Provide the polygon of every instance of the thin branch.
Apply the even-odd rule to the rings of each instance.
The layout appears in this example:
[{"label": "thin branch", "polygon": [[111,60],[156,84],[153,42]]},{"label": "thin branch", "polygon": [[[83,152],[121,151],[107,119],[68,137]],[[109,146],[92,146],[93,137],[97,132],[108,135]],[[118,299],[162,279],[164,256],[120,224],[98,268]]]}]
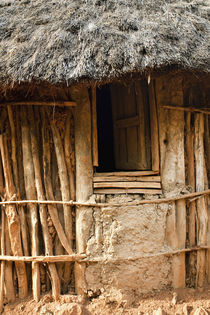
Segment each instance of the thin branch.
[{"label": "thin branch", "polygon": [[79,261],[87,257],[85,256],[87,255],[79,254],[74,254],[70,255],[66,255],[48,256],[7,256],[1,255],[0,257],[0,261],[17,261],[30,262],[45,263],[64,262]]},{"label": "thin branch", "polygon": [[209,195],[210,193],[210,189],[199,192],[195,192],[179,196],[167,198],[148,200],[140,200],[136,202],[128,203],[96,203],[80,202],[76,202],[72,200],[68,201],[45,200],[18,200],[4,201],[0,202],[0,205],[21,204],[56,204],[80,206],[95,207],[107,207],[114,206],[112,207],[133,206],[137,206],[143,204],[157,204],[168,203],[174,201],[186,199],[190,199],[195,197],[199,197],[205,195]]},{"label": "thin branch", "polygon": [[112,258],[114,257],[106,258],[102,257],[90,258],[83,259],[82,262],[107,262],[116,263],[126,261],[134,261],[146,258],[151,258],[155,257],[164,256],[177,255],[177,254],[189,252],[202,250],[206,249],[210,249],[210,246],[203,246],[201,247],[185,248],[172,251],[156,253],[154,254],[143,255],[135,257],[120,257]]},{"label": "thin branch", "polygon": [[81,263],[90,262],[105,262],[105,263],[109,262],[113,263],[123,261],[134,261],[146,258],[149,258],[163,256],[177,255],[178,254],[183,253],[208,249],[210,249],[210,246],[203,246],[199,247],[186,248],[170,251],[165,252],[161,252],[153,254],[143,255],[135,257],[108,257],[106,258],[102,257],[98,257],[92,258],[88,257],[84,254],[61,255],[53,256],[29,256],[31,257],[25,256],[7,256],[1,255],[0,257],[0,261],[14,261],[33,262],[46,263],[59,262],[63,262],[76,261]]}]

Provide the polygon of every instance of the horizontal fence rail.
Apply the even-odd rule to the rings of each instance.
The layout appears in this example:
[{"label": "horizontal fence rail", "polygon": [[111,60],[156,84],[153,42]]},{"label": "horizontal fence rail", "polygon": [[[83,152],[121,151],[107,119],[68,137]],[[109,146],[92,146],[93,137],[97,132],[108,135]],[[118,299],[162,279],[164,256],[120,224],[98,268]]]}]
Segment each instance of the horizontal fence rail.
[{"label": "horizontal fence rail", "polygon": [[179,249],[171,251],[165,251],[157,253],[145,255],[142,255],[135,257],[88,257],[87,255],[83,254],[61,255],[53,256],[14,256],[0,255],[0,261],[23,262],[29,263],[34,262],[43,263],[70,262],[75,262],[75,261],[80,263],[91,262],[110,262],[115,263],[113,262],[128,261],[134,261],[147,258],[150,258],[162,256],[166,256],[177,255],[181,253],[210,249],[210,246],[198,246],[200,247],[195,246],[197,247]]},{"label": "horizontal fence rail", "polygon": [[93,207],[108,207],[112,206],[116,207],[129,206],[137,206],[143,204],[157,204],[166,203],[179,200],[188,199],[192,199],[192,201],[196,200],[202,196],[209,195],[210,193],[210,189],[199,192],[195,192],[187,194],[180,195],[175,197],[165,198],[156,199],[150,200],[140,200],[136,202],[124,203],[96,203],[80,202],[76,202],[72,200],[68,201],[43,200],[20,200],[2,201],[1,200],[0,205],[18,205],[23,204],[21,205],[32,204],[57,204],[75,206],[79,206],[84,207],[82,206]]}]

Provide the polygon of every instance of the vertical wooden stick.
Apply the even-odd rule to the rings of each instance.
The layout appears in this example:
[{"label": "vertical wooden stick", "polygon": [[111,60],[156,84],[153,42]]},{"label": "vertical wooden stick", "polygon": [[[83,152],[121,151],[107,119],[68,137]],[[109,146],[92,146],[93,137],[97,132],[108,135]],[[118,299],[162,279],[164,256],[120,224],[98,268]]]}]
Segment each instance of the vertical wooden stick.
[{"label": "vertical wooden stick", "polygon": [[[207,115],[204,116],[205,121],[204,136],[205,142],[204,140],[205,148],[206,165],[207,171],[207,181],[209,184],[210,180],[210,117]],[[207,245],[210,245],[210,195],[209,197],[207,196],[208,215],[209,219],[208,220],[208,241]],[[210,285],[210,250],[207,250],[207,274],[208,282]]]},{"label": "vertical wooden stick", "polygon": [[149,93],[150,113],[150,119],[151,137],[151,141],[152,161],[152,170],[154,171],[158,171],[159,173],[159,143],[158,128],[157,109],[156,102],[155,87],[154,83],[155,84],[154,80],[150,83],[149,88]]},{"label": "vertical wooden stick", "polygon": [[147,161],[146,152],[147,152],[146,148],[146,144],[145,125],[145,112],[144,103],[143,103],[145,99],[143,94],[142,91],[142,83],[138,82],[137,82],[135,86],[136,88],[136,94],[138,95],[137,100],[138,98],[138,106],[139,124],[139,146],[140,150],[139,155],[140,153],[140,158],[139,160],[141,161],[142,169],[147,169]]},{"label": "vertical wooden stick", "polygon": [[[36,187],[38,200],[45,200],[45,196],[41,176],[41,170],[40,166],[38,146],[36,133],[34,115],[33,108],[30,106],[28,109],[30,125],[31,144],[32,148],[32,154],[34,166],[35,176],[35,185]],[[47,214],[46,205],[41,205],[40,203],[39,207],[40,219],[41,223],[45,247],[45,255],[53,255],[52,240],[49,233],[47,221]],[[52,294],[56,301],[59,297],[60,293],[60,283],[55,264],[50,262],[48,265],[51,277],[52,289]]]},{"label": "vertical wooden stick", "polygon": [[[4,295],[4,286],[5,268],[5,261],[1,261],[1,267],[0,284],[0,311],[1,313],[3,309]],[[1,218],[2,222],[1,235],[1,255],[5,255],[5,216],[4,211],[1,207]]]},{"label": "vertical wooden stick", "polygon": [[[92,164],[91,131],[91,109],[88,91],[86,88],[77,89],[71,88],[71,95],[78,104],[75,114],[75,144],[76,166],[76,201],[88,201],[93,192],[92,182],[93,170]],[[87,242],[90,234],[90,228],[92,224],[92,209],[90,208],[81,207],[76,210],[76,248],[78,253],[86,253]],[[75,277],[76,293],[85,295],[87,291],[87,287],[85,279],[85,271],[86,267],[85,263],[75,263]]]},{"label": "vertical wooden stick", "polygon": [[[21,131],[22,129],[22,144],[23,160],[24,176],[26,195],[27,199],[32,200],[37,198],[35,187],[34,179],[35,179],[33,163],[31,148],[29,128],[26,113],[26,108],[22,108],[21,114],[22,122]],[[31,225],[31,241],[32,255],[35,256],[39,255],[39,244],[38,227],[38,223],[37,206],[32,204],[28,205],[30,213]],[[38,301],[40,296],[40,279],[39,264],[32,262],[32,280],[33,296],[36,302]]]},{"label": "vertical wooden stick", "polygon": [[[178,248],[181,249],[185,248],[186,238],[186,207],[185,200],[178,200],[176,203],[176,229],[178,244]],[[177,262],[179,265],[179,272],[177,273],[176,280],[177,283],[175,287],[178,288],[184,288],[186,283],[186,278],[185,257],[185,253],[181,253],[177,256],[178,260]]]},{"label": "vertical wooden stick", "polygon": [[[71,123],[71,113],[72,112],[68,111],[68,115],[66,119],[65,129],[64,144],[64,149],[66,165],[68,172],[70,188],[70,197],[73,201],[74,200],[76,199],[75,182],[75,151],[72,145],[72,134],[70,134],[74,132],[73,127]],[[69,265],[72,271],[72,265],[73,264]],[[73,207],[71,207],[71,212],[72,214]],[[73,240],[73,236],[72,234],[72,238]]]},{"label": "vertical wooden stick", "polygon": [[[14,120],[13,116],[13,112],[11,106],[7,106],[10,125],[11,131],[11,140],[12,152],[11,156],[13,168],[14,180],[16,188],[17,198],[20,199],[20,195],[19,182],[18,170],[16,154],[16,136]],[[27,257],[29,254],[28,243],[27,232],[26,219],[25,215],[24,208],[23,206],[18,206],[20,218],[21,231],[24,253]]]},{"label": "vertical wooden stick", "polygon": [[[69,182],[67,174],[66,162],[65,161],[64,152],[62,142],[58,129],[55,124],[55,123],[51,121],[51,128],[53,136],[54,143],[56,155],[57,159],[59,176],[60,180],[62,199],[64,201],[70,200],[70,191]],[[71,247],[72,247],[72,219],[71,210],[70,206],[66,205],[64,205],[64,216],[65,232],[66,234]]]},{"label": "vertical wooden stick", "polygon": [[[50,146],[50,158],[52,161],[50,162],[52,178],[51,176],[52,184],[52,186],[55,199],[56,200],[61,200],[62,198],[60,188],[60,182],[58,174],[57,162],[56,157],[55,151]],[[60,280],[61,280],[62,287],[62,291],[64,294],[65,285],[65,281],[63,276],[64,272],[65,263],[57,263],[57,268]],[[65,254],[65,251],[59,239],[57,234],[55,238],[54,248],[55,252],[55,255],[61,255]],[[59,222],[60,222],[63,229],[63,231],[65,230],[64,223],[63,206],[61,205],[57,205],[58,214]],[[49,127],[48,132],[51,128],[49,123],[47,121],[47,126]],[[50,136],[50,140],[52,140],[51,137],[51,133]],[[52,142],[52,143],[54,147],[53,140]],[[65,233],[65,231],[64,234],[66,237]]]},{"label": "vertical wooden stick", "polygon": [[92,135],[93,153],[93,165],[94,167],[98,167],[99,166],[98,161],[98,140],[97,123],[97,106],[96,91],[96,87],[92,87],[92,123]]},{"label": "vertical wooden stick", "polygon": [[[7,302],[13,302],[15,299],[15,291],[13,273],[13,263],[11,262],[6,262],[5,265],[5,287]],[[6,255],[12,255],[10,241],[9,237],[8,224],[6,219],[5,221],[5,243]]]},{"label": "vertical wooden stick", "polygon": [[[5,280],[4,278],[5,286],[5,290],[7,301],[8,302],[13,302],[15,299],[15,292],[13,278],[12,262],[5,262]],[[4,227],[5,233],[4,231],[5,239],[5,254],[10,255],[11,255],[11,249],[10,242],[8,234],[8,227],[7,220],[5,220],[5,213],[4,214],[4,218],[5,222],[4,223]],[[4,188],[3,171],[1,157],[0,160],[0,194],[3,199],[4,193]],[[2,211],[4,211],[3,208]]]},{"label": "vertical wooden stick", "polygon": [[[42,111],[42,132],[43,154],[43,160],[44,178],[44,182],[47,200],[55,200],[54,197],[53,189],[51,179],[52,178],[50,164],[51,166],[51,162],[50,145],[49,132],[48,128],[46,124],[45,115],[44,111]],[[53,223],[61,243],[68,254],[72,254],[73,252],[71,247],[68,241],[62,226],[59,219],[57,207],[56,205],[48,205],[48,210]]]},{"label": "vertical wooden stick", "polygon": [[[61,190],[62,200],[65,201],[70,200],[70,190],[67,170],[63,147],[62,142],[58,128],[56,126],[54,121],[50,122],[52,132],[55,150],[57,160],[59,177],[60,179]],[[72,248],[73,237],[72,232],[72,218],[71,207],[67,205],[63,205],[64,213],[64,219],[65,233],[69,242],[70,247]],[[66,288],[67,287],[70,280],[71,267],[71,263],[66,263],[65,266],[64,276],[64,280],[66,284]]]},{"label": "vertical wooden stick", "polygon": [[204,140],[205,148],[206,163],[207,167],[207,173],[208,181],[210,181],[210,117],[207,115],[204,116],[205,122],[204,134],[205,142]]},{"label": "vertical wooden stick", "polygon": [[[191,188],[193,193],[195,190],[195,173],[194,152],[194,135],[193,130],[191,126],[191,119],[192,115],[190,112],[186,114],[186,159],[185,159],[187,163],[187,183]],[[196,206],[195,201],[191,201],[189,205],[189,243],[190,247],[194,247],[196,244],[195,226],[196,210]],[[193,285],[194,285],[195,265],[195,253],[190,253],[189,256],[189,268],[190,280],[191,280]]]},{"label": "vertical wooden stick", "polygon": [[[177,249],[178,245],[178,240],[176,230],[176,203],[174,202],[172,202],[169,207],[169,208],[166,221],[166,240],[169,246],[173,249]],[[179,258],[176,254],[172,259],[172,283],[174,288],[180,287],[179,286],[180,277],[179,264]]]},{"label": "vertical wooden stick", "polygon": [[[166,76],[156,80],[156,96],[159,113],[158,117],[161,157],[161,175],[162,187],[165,193],[177,193],[177,190],[185,187],[185,165],[184,142],[184,114],[179,111],[174,110],[173,112],[164,110],[160,107],[170,100],[173,99],[174,104],[181,105],[183,104],[183,89],[182,78],[180,77],[170,79],[168,76]],[[186,212],[185,203],[181,201],[175,203],[174,207],[176,207],[175,212],[171,220],[175,228],[176,241],[171,241],[172,246],[180,249],[185,247],[186,233]],[[174,288],[183,288],[185,285],[185,254],[183,255],[177,255],[172,257],[173,271],[172,281]],[[167,230],[169,230],[170,226],[167,221]]]},{"label": "vertical wooden stick", "polygon": [[68,115],[66,119],[65,129],[64,146],[65,155],[66,165],[68,171],[70,187],[70,196],[72,200],[75,200],[76,196],[75,187],[75,173],[74,166],[72,162],[72,156],[74,156],[75,152],[74,153],[74,148],[72,148],[71,137],[71,132],[73,131],[71,127],[71,118],[70,113],[68,110]]},{"label": "vertical wooden stick", "polygon": [[[204,145],[204,118],[203,114],[195,114],[195,152],[196,174],[196,191],[201,191],[205,189],[205,170]],[[197,238],[197,242],[199,246],[206,245],[207,243],[207,231],[208,215],[207,206],[206,202],[205,197],[201,197],[196,201],[197,207],[198,227]],[[205,283],[206,259],[205,250],[202,250],[197,253],[197,269],[196,284],[199,289],[203,288]]]},{"label": "vertical wooden stick", "polygon": [[[11,240],[11,248],[14,256],[21,256],[23,255],[21,239],[20,224],[18,214],[17,214],[15,205],[6,206],[6,211],[8,223],[10,240]],[[0,135],[0,148],[3,166],[7,197],[12,200],[16,194],[15,188],[12,176],[12,172],[10,162],[7,145],[7,140],[5,135]],[[28,293],[27,280],[26,270],[24,262],[16,262],[15,264],[17,273],[18,281],[19,293],[19,297],[22,298],[26,297]]]}]

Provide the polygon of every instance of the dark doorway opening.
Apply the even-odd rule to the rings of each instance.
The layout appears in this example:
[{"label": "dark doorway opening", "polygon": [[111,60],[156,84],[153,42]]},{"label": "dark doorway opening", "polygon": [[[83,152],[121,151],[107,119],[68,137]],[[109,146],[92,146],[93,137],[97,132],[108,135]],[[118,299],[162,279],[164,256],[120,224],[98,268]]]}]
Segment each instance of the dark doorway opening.
[{"label": "dark doorway opening", "polygon": [[107,85],[97,89],[97,117],[98,139],[98,148],[99,166],[96,171],[101,172],[131,171],[140,170],[151,170],[151,144],[150,121],[148,86],[147,81],[143,80],[131,84],[127,86],[118,83]]},{"label": "dark doorway opening", "polygon": [[98,146],[99,166],[97,169],[98,172],[107,172],[115,170],[114,160],[114,156],[113,135],[113,125],[112,114],[111,95],[109,85],[105,85],[102,87],[97,89],[97,116],[98,138]]}]

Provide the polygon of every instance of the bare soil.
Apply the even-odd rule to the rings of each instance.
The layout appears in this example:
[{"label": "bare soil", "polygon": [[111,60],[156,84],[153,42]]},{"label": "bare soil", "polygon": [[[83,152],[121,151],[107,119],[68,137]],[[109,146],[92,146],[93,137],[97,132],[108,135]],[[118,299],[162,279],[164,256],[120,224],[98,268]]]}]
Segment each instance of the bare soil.
[{"label": "bare soil", "polygon": [[166,290],[142,295],[136,299],[136,303],[129,306],[126,301],[121,302],[114,301],[107,297],[102,295],[96,298],[85,300],[82,296],[68,295],[64,295],[60,297],[60,300],[55,302],[50,294],[43,295],[40,301],[37,303],[30,297],[24,300],[17,301],[13,304],[5,305],[3,314],[11,315],[15,314],[17,315],[21,314],[62,315],[123,315],[125,314],[130,315],[161,315],[165,314],[188,315],[203,315],[210,314],[210,286],[202,292],[199,292],[194,289],[187,289],[175,292],[170,290]]}]

